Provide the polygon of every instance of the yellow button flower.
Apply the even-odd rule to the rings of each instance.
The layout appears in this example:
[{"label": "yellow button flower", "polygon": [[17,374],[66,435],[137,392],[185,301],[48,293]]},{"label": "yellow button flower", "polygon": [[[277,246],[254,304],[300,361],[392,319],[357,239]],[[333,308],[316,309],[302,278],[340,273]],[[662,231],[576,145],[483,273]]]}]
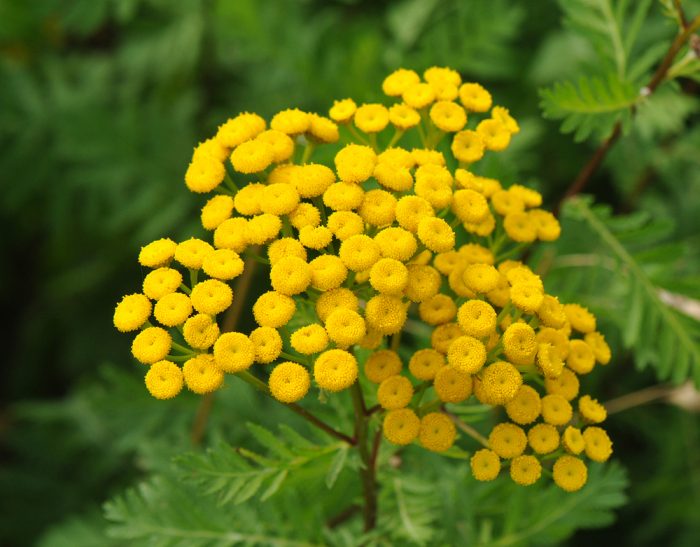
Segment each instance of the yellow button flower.
[{"label": "yellow button flower", "polygon": [[425,322],[431,325],[438,325],[452,321],[455,317],[457,313],[457,308],[452,298],[443,294],[438,294],[424,301],[419,304],[419,314],[421,319]]},{"label": "yellow button flower", "polygon": [[442,402],[458,403],[468,399],[472,392],[473,383],[472,376],[451,367],[440,367],[436,372],[433,386],[438,397]]},{"label": "yellow button flower", "polygon": [[390,442],[397,445],[408,445],[418,436],[421,425],[421,421],[412,409],[405,408],[393,410],[386,413],[383,423],[383,433],[386,439]]},{"label": "yellow button flower", "polygon": [[470,336],[460,336],[450,344],[447,354],[447,358],[449,365],[463,372],[470,374],[474,374],[480,371],[486,360],[486,350],[484,344],[477,339]]},{"label": "yellow button flower", "polygon": [[585,334],[596,330],[596,318],[589,310],[584,307],[577,304],[564,304],[564,310],[573,329]]},{"label": "yellow button flower", "polygon": [[223,385],[224,377],[224,373],[216,364],[213,355],[207,354],[201,354],[187,361],[183,367],[183,372],[185,383],[190,390],[198,394],[204,394],[212,392],[218,389]]},{"label": "yellow button flower", "polygon": [[198,314],[186,320],[183,327],[183,336],[186,342],[194,349],[203,350],[210,348],[214,344],[218,337],[220,332],[219,328],[217,324],[210,315],[202,314]]},{"label": "yellow button flower", "polygon": [[402,294],[408,283],[408,271],[405,265],[400,261],[390,258],[381,258],[371,267],[369,281],[374,289],[383,294],[398,295]]},{"label": "yellow button flower", "polygon": [[245,216],[254,216],[262,213],[262,205],[263,193],[266,187],[265,185],[258,183],[251,183],[241,188],[234,197],[234,207],[237,212]]},{"label": "yellow button flower", "polygon": [[324,352],[317,358],[314,364],[314,379],[320,388],[332,392],[338,392],[348,388],[357,380],[358,370],[357,362],[354,356],[346,351],[338,349],[332,349]]},{"label": "yellow button flower", "polygon": [[601,423],[607,418],[607,412],[604,406],[588,395],[583,395],[578,402],[579,413],[586,423]]},{"label": "yellow button flower", "polygon": [[365,375],[369,381],[379,384],[391,376],[398,375],[402,368],[402,363],[400,358],[396,352],[389,350],[378,350],[371,354],[367,359],[364,366]]},{"label": "yellow button flower", "polygon": [[144,266],[152,268],[157,268],[167,265],[174,257],[177,246],[175,242],[168,238],[163,238],[152,242],[141,248],[138,258],[139,263]]},{"label": "yellow button flower", "polygon": [[189,296],[182,293],[172,293],[161,298],[156,304],[154,308],[154,317],[162,324],[169,327],[174,327],[183,324],[191,314],[193,309]]},{"label": "yellow button flower", "polygon": [[389,410],[399,409],[408,406],[413,396],[414,392],[413,386],[408,378],[400,375],[394,375],[383,380],[379,386],[377,393],[377,399],[382,408]]},{"label": "yellow button flower", "polygon": [[180,286],[182,282],[182,276],[179,271],[171,268],[159,268],[146,275],[143,284],[143,291],[146,296],[153,300],[158,300],[164,296],[175,292]]},{"label": "yellow button flower", "polygon": [[306,132],[310,127],[311,122],[310,117],[307,113],[295,108],[293,109],[286,109],[274,115],[270,123],[271,128],[275,130],[280,131],[289,135],[294,135]]},{"label": "yellow button flower", "polygon": [[226,332],[219,337],[214,345],[213,353],[217,366],[225,372],[232,373],[237,373],[247,369],[251,366],[255,359],[255,344],[244,334],[237,332]]},{"label": "yellow button flower", "polygon": [[336,288],[323,293],[316,302],[316,312],[319,318],[323,321],[337,308],[346,308],[355,311],[359,308],[359,301],[353,292],[346,288]]},{"label": "yellow button flower", "polygon": [[433,104],[430,110],[430,118],[437,128],[445,132],[456,132],[461,130],[467,122],[467,115],[463,108],[451,101],[442,100]]},{"label": "yellow button flower", "polygon": [[492,99],[490,94],[484,87],[477,83],[464,83],[459,89],[459,96],[460,100],[466,109],[473,112],[487,112],[491,107],[492,103]]},{"label": "yellow button flower", "polygon": [[472,130],[464,130],[455,134],[451,146],[451,150],[454,156],[458,161],[466,163],[473,163],[483,158],[485,146],[483,140],[479,134]]},{"label": "yellow button flower", "polygon": [[558,430],[552,425],[544,423],[546,424],[538,424],[529,429],[527,436],[528,442],[533,450],[539,454],[544,454],[551,453],[559,447],[560,437]]},{"label": "yellow button flower", "polygon": [[347,277],[348,271],[340,258],[334,255],[320,255],[310,262],[309,266],[311,270],[311,285],[315,288],[321,291],[326,291],[337,288],[344,282]]},{"label": "yellow button flower", "polygon": [[419,222],[426,217],[434,217],[434,212],[433,208],[428,201],[418,196],[404,196],[397,202],[396,209],[396,219],[401,227],[411,232],[416,233],[418,229]]},{"label": "yellow button flower", "polygon": [[521,385],[518,390],[514,398],[509,401],[505,406],[508,417],[514,422],[521,425],[525,425],[534,422],[540,414],[541,410],[541,400],[537,391],[529,385]]},{"label": "yellow button flower", "polygon": [[601,427],[589,426],[583,432],[583,438],[585,442],[585,450],[586,454],[591,460],[599,462],[604,462],[608,460],[612,453],[612,443],[606,432]]},{"label": "yellow button flower", "polygon": [[148,319],[152,310],[152,305],[149,299],[143,294],[132,294],[123,297],[116,307],[113,318],[113,322],[116,328],[121,332],[128,332],[138,330]]},{"label": "yellow button flower", "polygon": [[313,198],[322,195],[336,180],[334,172],[328,167],[322,164],[305,164],[292,171],[291,179],[291,183],[296,189],[299,195],[304,198]]},{"label": "yellow button flower", "polygon": [[294,152],[294,141],[285,133],[273,129],[265,131],[256,136],[256,141],[263,142],[269,145],[272,151],[272,161],[277,163],[286,161],[290,159]]},{"label": "yellow button flower", "polygon": [[249,337],[253,343],[255,348],[255,361],[264,364],[269,363],[277,359],[281,352],[283,344],[281,337],[275,328],[263,326],[257,328],[252,331]]},{"label": "yellow button flower", "polygon": [[431,348],[428,348],[419,350],[413,354],[409,362],[409,369],[412,375],[419,380],[427,381],[432,380],[445,364],[445,358],[443,354]]},{"label": "yellow button flower", "polygon": [[534,331],[529,325],[522,323],[514,323],[507,328],[502,337],[504,352],[508,360],[513,363],[519,365],[529,365],[533,363],[538,348]]},{"label": "yellow button flower", "polygon": [[486,366],[481,373],[481,381],[482,399],[486,400],[493,405],[505,405],[515,398],[522,384],[522,377],[519,371],[511,364],[503,361],[499,361]]},{"label": "yellow button flower", "polygon": [[261,208],[263,212],[273,215],[285,215],[289,214],[296,209],[300,202],[300,197],[295,188],[291,185],[283,183],[277,183],[266,186],[262,192],[261,201]]},{"label": "yellow button flower", "polygon": [[348,269],[359,272],[370,269],[380,258],[380,253],[378,244],[370,237],[362,234],[349,237],[349,238],[342,242],[339,252],[339,257]]},{"label": "yellow button flower", "polygon": [[562,371],[560,376],[556,378],[545,378],[545,386],[547,393],[560,395],[570,402],[572,400],[578,395],[580,383],[575,373],[565,367]]},{"label": "yellow button flower", "polygon": [[334,105],[330,108],[329,114],[330,118],[336,122],[341,123],[348,123],[353,117],[357,109],[356,103],[352,99],[348,98],[349,99],[338,100],[334,101]]},{"label": "yellow button flower", "polygon": [[593,370],[595,363],[595,357],[592,348],[582,340],[576,339],[569,342],[569,354],[566,361],[568,367],[578,374],[587,374]]},{"label": "yellow button flower", "polygon": [[271,265],[273,265],[283,258],[290,256],[294,256],[306,261],[307,257],[307,252],[303,245],[296,239],[289,237],[281,238],[269,244],[267,251],[268,257]]},{"label": "yellow button flower", "polygon": [[237,253],[229,249],[217,249],[205,257],[202,265],[202,269],[206,274],[215,279],[227,281],[235,278],[243,272],[244,266],[244,262]]},{"label": "yellow button flower", "polygon": [[225,168],[222,162],[216,158],[209,156],[199,156],[190,163],[185,175],[185,183],[189,190],[196,193],[206,193],[210,192],[219,186],[223,180],[225,175]]},{"label": "yellow button flower", "polygon": [[294,256],[288,256],[278,260],[272,267],[270,273],[270,278],[273,289],[279,293],[290,296],[304,292],[311,282],[312,272],[312,268],[303,260]]},{"label": "yellow button flower", "polygon": [[572,418],[573,414],[573,410],[571,405],[563,396],[555,394],[549,394],[542,398],[542,416],[545,422],[554,425],[559,426],[567,424]]},{"label": "yellow button flower", "polygon": [[414,235],[410,232],[402,228],[396,227],[390,227],[382,230],[373,238],[379,247],[380,252],[383,257],[395,259],[402,262],[405,262],[415,255],[417,248],[417,242]]},{"label": "yellow button flower", "polygon": [[578,458],[568,455],[562,455],[555,463],[553,467],[553,478],[556,485],[568,492],[573,492],[581,489],[585,484],[587,480],[587,469],[583,461]]},{"label": "yellow button flower", "polygon": [[358,209],[358,213],[367,224],[378,227],[392,224],[395,219],[395,214],[397,203],[396,198],[390,193],[379,189],[375,189],[365,193],[362,203]]},{"label": "yellow button flower", "polygon": [[290,342],[293,348],[299,353],[307,355],[318,353],[326,349],[329,342],[329,338],[325,329],[320,324],[311,324],[297,330],[290,336]]},{"label": "yellow button flower", "polygon": [[567,452],[574,455],[577,455],[584,451],[586,444],[584,438],[579,429],[569,425],[565,430],[562,436],[562,445]]},{"label": "yellow button flower", "polygon": [[159,327],[148,327],[138,334],[132,342],[131,350],[134,357],[143,364],[152,364],[162,360],[167,356],[171,349],[172,339],[169,333],[165,330]]},{"label": "yellow button flower", "polygon": [[256,321],[260,326],[264,326],[278,328],[287,324],[295,313],[296,307],[294,300],[290,297],[274,291],[268,291],[259,297],[253,307],[253,313]]},{"label": "yellow button flower", "polygon": [[436,97],[434,89],[428,83],[414,83],[405,89],[402,94],[402,98],[405,104],[416,109],[421,109],[433,103]]},{"label": "yellow button flower", "polygon": [[244,112],[232,119],[227,120],[223,125],[219,127],[216,137],[216,140],[220,142],[224,147],[232,148],[256,136],[266,129],[266,121],[257,114]]},{"label": "yellow button flower", "polygon": [[225,283],[215,279],[210,279],[199,283],[193,287],[190,296],[193,306],[198,312],[211,315],[215,315],[224,311],[231,305],[233,298],[233,290]]},{"label": "yellow button flower", "polygon": [[230,218],[233,212],[234,206],[234,199],[227,195],[217,195],[210,199],[203,207],[201,211],[201,220],[203,227],[207,230],[214,230],[224,221]]},{"label": "yellow button flower", "polygon": [[182,371],[176,364],[166,360],[162,360],[155,363],[150,367],[145,377],[145,383],[148,391],[155,398],[163,400],[173,398],[181,391],[184,384],[184,380]]},{"label": "yellow button flower", "polygon": [[366,330],[364,318],[355,311],[344,308],[338,308],[329,314],[325,321],[325,327],[329,338],[339,346],[344,347],[350,346],[358,343],[365,336]]},{"label": "yellow button flower", "polygon": [[461,305],[457,315],[458,321],[464,332],[470,336],[478,338],[483,338],[492,334],[496,329],[496,322],[497,316],[493,307],[485,301],[479,300],[471,300]]},{"label": "yellow button flower", "polygon": [[247,226],[248,222],[245,218],[235,217],[222,222],[215,230],[214,235],[214,244],[216,248],[224,248],[232,250],[237,253],[243,252],[247,247],[249,243],[247,236]]},{"label": "yellow button flower", "polygon": [[382,90],[386,95],[394,97],[401,96],[406,89],[411,86],[420,82],[420,77],[414,70],[399,68],[387,76],[382,83]]},{"label": "yellow button flower", "polygon": [[251,244],[260,245],[264,244],[276,238],[282,226],[282,221],[277,215],[264,213],[266,214],[257,215],[250,219],[245,226],[243,236],[246,241]]},{"label": "yellow button flower", "polygon": [[313,113],[309,114],[310,120],[310,127],[307,134],[312,140],[323,143],[336,143],[339,139],[339,130],[337,124],[330,119]]},{"label": "yellow button flower", "polygon": [[360,185],[350,182],[344,181],[332,184],[326,189],[323,195],[323,201],[326,206],[335,211],[350,211],[356,209],[361,205],[364,198],[364,192]]},{"label": "yellow button flower", "polygon": [[540,478],[542,467],[538,459],[531,455],[522,455],[513,459],[510,466],[510,475],[513,481],[520,485],[525,486],[532,485]]},{"label": "yellow button flower", "polygon": [[419,112],[407,104],[399,103],[391,106],[389,110],[389,120],[398,130],[405,131],[418,125],[421,120]]},{"label": "yellow button flower", "polygon": [[516,425],[509,423],[500,423],[494,427],[489,436],[489,444],[492,450],[500,457],[506,459],[511,459],[521,455],[525,449],[527,444],[527,437],[524,431]]},{"label": "yellow button flower", "polygon": [[386,335],[395,334],[401,330],[407,318],[407,311],[406,307],[400,298],[394,296],[381,294],[371,298],[366,304],[365,313],[365,318],[368,326],[374,330]]},{"label": "yellow button flower", "polygon": [[470,460],[470,466],[474,477],[480,481],[490,481],[495,479],[499,474],[501,467],[500,460],[497,454],[493,451],[489,449],[480,449],[474,453]]},{"label": "yellow button flower", "polygon": [[371,104],[364,104],[359,107],[355,113],[354,122],[357,128],[366,133],[377,133],[382,131],[389,123],[389,112],[385,106],[377,103]]},{"label": "yellow button flower", "polygon": [[244,142],[237,147],[231,152],[230,161],[233,167],[237,172],[247,174],[259,173],[271,165],[274,159],[274,149],[269,143],[255,139]]},{"label": "yellow button flower", "polygon": [[485,119],[478,124],[476,129],[477,133],[481,136],[486,148],[493,151],[504,151],[508,146],[511,139],[511,132],[500,121],[493,119]]},{"label": "yellow button flower", "polygon": [[334,160],[338,176],[342,182],[360,183],[365,181],[372,176],[377,159],[374,151],[368,146],[353,144],[348,144],[337,153]]},{"label": "yellow button flower", "polygon": [[302,399],[307,393],[310,387],[310,376],[307,370],[302,366],[297,363],[289,362],[283,362],[274,368],[268,380],[269,389],[274,398],[283,403],[293,403]]},{"label": "yellow button flower", "polygon": [[443,354],[447,354],[450,346],[456,339],[464,335],[464,333],[461,328],[457,323],[446,323],[435,328],[431,336],[431,344],[433,348]]},{"label": "yellow button flower", "polygon": [[174,254],[174,259],[188,269],[201,269],[204,258],[215,249],[210,244],[202,240],[195,238],[191,238],[178,244]]},{"label": "yellow button flower", "polygon": [[450,418],[445,414],[440,412],[434,412],[425,415],[421,420],[419,436],[419,441],[422,446],[427,449],[434,452],[443,452],[449,449],[453,445],[456,435],[456,429],[454,424]]}]

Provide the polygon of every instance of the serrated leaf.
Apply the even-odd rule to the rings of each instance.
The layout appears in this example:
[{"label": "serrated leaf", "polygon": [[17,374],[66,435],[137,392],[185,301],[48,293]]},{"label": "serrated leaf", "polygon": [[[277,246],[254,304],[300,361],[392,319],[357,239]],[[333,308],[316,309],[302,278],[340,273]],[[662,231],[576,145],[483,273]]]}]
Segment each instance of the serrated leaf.
[{"label": "serrated leaf", "polygon": [[340,473],[346,464],[349,448],[347,447],[341,447],[337,452],[330,464],[325,479],[326,486],[330,489],[335,483]]},{"label": "serrated leaf", "polygon": [[270,431],[256,424],[248,422],[246,425],[248,429],[258,442],[262,445],[283,458],[290,458],[294,456],[293,452],[287,448],[283,442],[279,441],[277,437]]}]

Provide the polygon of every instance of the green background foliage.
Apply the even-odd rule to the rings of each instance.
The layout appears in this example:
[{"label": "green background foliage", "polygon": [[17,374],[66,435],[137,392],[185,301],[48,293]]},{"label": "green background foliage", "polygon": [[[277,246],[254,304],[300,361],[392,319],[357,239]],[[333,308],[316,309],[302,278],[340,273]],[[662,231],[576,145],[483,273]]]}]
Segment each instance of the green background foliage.
[{"label": "green background foliage", "polygon": [[[700,437],[696,386],[700,384],[698,301],[700,297],[700,99],[700,61],[682,50],[669,81],[647,96],[642,92],[678,31],[678,15],[672,0],[541,0],[521,3],[515,0],[181,0],[0,0],[0,205],[3,301],[8,322],[3,330],[5,358],[0,415],[0,544],[57,546],[120,545],[249,545],[466,544],[501,545],[582,544],[614,536],[620,545],[695,545],[700,528],[695,508],[700,497]],[[562,240],[538,249],[530,258],[546,276],[547,289],[567,301],[579,301],[593,309],[615,353],[613,363],[586,380],[585,387],[603,402],[659,384],[641,395],[659,395],[654,403],[614,413],[608,422],[617,462],[591,468],[590,486],[571,496],[544,485],[521,490],[505,479],[482,485],[471,478],[464,451],[454,450],[449,458],[406,450],[399,461],[381,461],[380,521],[377,530],[364,537],[357,521],[325,526],[357,493],[356,457],[238,382],[217,395],[203,449],[192,446],[189,432],[200,403],[188,394],[164,404],[151,399],[142,387],[142,369],[129,358],[129,341],[110,327],[114,302],[139,287],[144,274],[135,263],[139,247],[156,237],[182,238],[199,232],[197,212],[204,200],[185,191],[183,176],[193,148],[227,118],[248,109],[267,116],[291,106],[325,113],[334,99],[379,100],[381,79],[399,65],[420,71],[432,65],[451,66],[491,90],[497,103],[508,106],[523,128],[501,160],[481,162],[480,173],[537,187],[550,207],[556,205],[597,146],[619,125],[623,134],[585,190],[591,197],[573,199],[562,208]],[[333,415],[349,430],[341,407],[313,402],[320,415]],[[700,13],[698,0],[681,2],[689,17]]]}]

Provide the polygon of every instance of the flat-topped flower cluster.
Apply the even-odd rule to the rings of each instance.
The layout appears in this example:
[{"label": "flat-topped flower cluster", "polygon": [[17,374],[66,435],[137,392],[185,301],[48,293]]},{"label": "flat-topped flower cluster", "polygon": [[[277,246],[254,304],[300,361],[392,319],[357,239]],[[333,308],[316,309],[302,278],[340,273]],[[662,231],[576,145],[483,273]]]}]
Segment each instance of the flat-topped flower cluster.
[{"label": "flat-topped flower cluster", "polygon": [[[611,441],[599,424],[607,417],[604,407],[588,395],[579,396],[579,377],[610,361],[610,349],[596,327],[596,317],[578,304],[562,304],[545,290],[541,277],[515,258],[533,242],[555,240],[561,231],[557,219],[543,208],[541,194],[516,183],[506,188],[497,180],[477,175],[473,167],[484,155],[504,151],[520,127],[505,108],[492,105],[492,95],[478,83],[463,83],[458,72],[433,66],[421,76],[411,70],[399,69],[384,79],[383,91],[395,104],[357,104],[351,99],[336,101],[326,117],[293,109],[278,112],[269,122],[254,113],[243,113],[221,124],[216,135],[197,146],[184,179],[191,192],[213,194],[201,210],[201,223],[211,237],[177,242],[164,238],[142,247],[138,262],[151,270],[144,279],[142,292],[125,296],[115,309],[114,324],[121,332],[137,332],[132,347],[134,358],[148,366],[144,383],[154,398],[169,399],[186,387],[199,395],[222,388],[227,375],[251,374],[267,383],[269,393],[283,403],[296,403],[316,389],[328,394],[359,388],[376,401],[385,439],[398,446],[414,443],[437,453],[451,448],[458,434],[453,408],[476,403],[502,408],[504,421],[496,425],[470,460],[473,473],[478,480],[492,480],[507,466],[514,481],[525,486],[536,482],[547,467],[559,487],[572,492],[586,484],[587,468],[583,458],[604,462],[611,455]],[[254,260],[269,266],[270,289],[259,297],[251,309],[258,327],[251,332],[221,332],[221,319],[236,298],[230,285]],[[429,344],[411,353],[401,341],[429,332]],[[328,164],[312,162],[314,156],[333,158]]]}]

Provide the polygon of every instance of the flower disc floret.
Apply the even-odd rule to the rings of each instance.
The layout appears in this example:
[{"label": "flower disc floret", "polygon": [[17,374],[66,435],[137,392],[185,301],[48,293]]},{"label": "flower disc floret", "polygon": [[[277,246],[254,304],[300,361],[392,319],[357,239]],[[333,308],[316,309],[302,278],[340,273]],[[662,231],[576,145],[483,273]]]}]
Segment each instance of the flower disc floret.
[{"label": "flower disc floret", "polygon": [[174,327],[183,324],[191,314],[193,309],[191,301],[188,295],[181,293],[171,293],[161,298],[156,304],[154,308],[154,317],[162,324],[168,327]]},{"label": "flower disc floret", "polygon": [[374,237],[374,241],[378,244],[382,257],[391,258],[403,262],[407,261],[416,254],[417,246],[417,242],[414,235],[409,231],[399,227],[390,227],[382,230]]},{"label": "flower disc floret", "polygon": [[474,478],[480,481],[490,481],[495,479],[499,474],[501,467],[500,458],[495,452],[489,449],[480,449],[474,453],[470,460],[470,466]]},{"label": "flower disc floret", "polygon": [[178,270],[162,267],[155,270],[146,275],[143,284],[143,291],[146,296],[153,300],[158,300],[168,294],[175,292],[180,286],[182,282],[182,276]]},{"label": "flower disc floret", "polygon": [[339,253],[339,257],[348,269],[358,272],[370,269],[380,258],[380,252],[378,244],[371,238],[363,234],[350,237],[341,243]]},{"label": "flower disc floret", "polygon": [[290,342],[293,348],[298,352],[302,354],[309,355],[321,352],[328,346],[329,338],[325,329],[320,324],[312,324],[300,328],[293,333],[290,338]]},{"label": "flower disc floret", "polygon": [[191,238],[178,244],[175,250],[174,255],[175,260],[187,268],[192,269],[201,269],[204,258],[215,249],[210,244],[202,240],[195,238]]},{"label": "flower disc floret", "polygon": [[389,410],[399,409],[408,406],[413,396],[414,392],[413,386],[407,377],[399,375],[394,375],[383,380],[379,386],[377,393],[377,399],[382,408]]},{"label": "flower disc floret", "polygon": [[132,342],[131,350],[134,357],[143,364],[152,364],[162,360],[167,356],[171,349],[172,339],[169,333],[165,330],[159,327],[148,327],[139,333]]},{"label": "flower disc floret", "polygon": [[310,284],[312,279],[312,268],[303,260],[294,256],[289,256],[279,259],[272,267],[270,273],[270,278],[273,289],[279,293],[290,296],[304,292]]},{"label": "flower disc floret", "polygon": [[579,413],[586,423],[602,423],[607,418],[607,412],[604,406],[588,395],[584,395],[579,399],[578,404]]},{"label": "flower disc floret", "polygon": [[152,305],[147,296],[138,293],[125,296],[118,304],[115,309],[113,320],[114,326],[121,332],[128,332],[138,330],[148,319],[151,314],[152,309]]},{"label": "flower disc floret", "polygon": [[583,375],[591,372],[595,365],[595,357],[592,349],[584,340],[576,339],[569,342],[569,353],[566,360],[566,363],[568,367],[578,374]]},{"label": "flower disc floret", "polygon": [[367,302],[365,310],[365,318],[368,325],[372,329],[385,335],[395,334],[401,330],[407,318],[407,311],[406,307],[400,298],[388,295],[378,295],[373,297]]},{"label": "flower disc floret", "polygon": [[345,347],[353,345],[359,342],[365,335],[366,331],[365,322],[361,315],[355,311],[344,308],[338,308],[328,315],[325,322],[325,327],[329,338],[339,346]]},{"label": "flower disc floret", "polygon": [[208,275],[213,278],[226,281],[231,280],[239,276],[244,271],[244,262],[237,253],[230,249],[217,249],[205,257],[202,266],[202,270]]},{"label": "flower disc floret", "polygon": [[223,222],[217,227],[214,233],[214,244],[216,248],[224,248],[232,250],[237,253],[244,251],[249,243],[247,236],[247,229],[248,221],[240,217],[234,217]]},{"label": "flower disc floret", "polygon": [[464,109],[459,105],[451,101],[440,100],[433,104],[430,110],[430,118],[437,128],[445,132],[457,132],[463,128],[467,121],[467,115]]},{"label": "flower disc floret", "polygon": [[557,459],[553,467],[553,477],[554,481],[559,487],[568,492],[573,492],[581,489],[585,484],[587,480],[587,468],[583,461],[573,456],[567,455],[563,455]]},{"label": "flower disc floret", "polygon": [[529,385],[521,385],[518,390],[514,398],[505,404],[505,409],[509,418],[514,422],[521,425],[529,424],[535,421],[541,413],[541,399],[537,391]]},{"label": "flower disc floret", "polygon": [[374,383],[379,384],[391,376],[398,375],[402,369],[402,363],[398,354],[391,350],[377,350],[368,357],[364,365],[364,372],[368,380]]},{"label": "flower disc floret", "polygon": [[145,377],[145,382],[147,389],[151,395],[157,399],[166,400],[174,397],[183,389],[184,381],[182,370],[176,364],[166,360],[162,360],[155,363],[150,367]]},{"label": "flower disc floret", "polygon": [[294,135],[306,132],[310,127],[311,122],[309,114],[296,108],[281,111],[274,115],[270,123],[271,128],[275,130],[280,131],[289,135]]},{"label": "flower disc floret", "polygon": [[510,475],[513,481],[519,485],[526,486],[534,484],[541,476],[542,467],[538,459],[531,455],[522,455],[513,459],[510,466]]},{"label": "flower disc floret", "polygon": [[542,416],[545,422],[554,425],[559,426],[567,424],[572,419],[573,411],[571,404],[563,396],[555,394],[549,394],[542,398]]},{"label": "flower disc floret", "polygon": [[421,421],[419,436],[419,441],[422,446],[427,449],[434,452],[443,452],[449,449],[453,444],[456,437],[456,429],[454,424],[450,418],[445,414],[440,412],[435,412],[424,415]]},{"label": "flower disc floret", "polygon": [[296,304],[292,298],[275,291],[268,291],[259,297],[253,307],[254,318],[259,325],[276,328],[282,327],[288,323],[296,311]]},{"label": "flower disc floret", "polygon": [[494,405],[505,405],[514,399],[522,385],[522,377],[519,371],[511,364],[503,361],[498,361],[487,366],[482,370],[481,379],[481,387],[484,398]]},{"label": "flower disc floret", "polygon": [[389,225],[394,222],[397,199],[390,193],[380,189],[376,189],[368,191],[364,194],[364,198],[358,210],[359,215],[367,224],[378,227]]},{"label": "flower disc floret", "polygon": [[472,130],[464,130],[455,134],[451,146],[451,150],[454,156],[458,161],[466,163],[472,163],[481,159],[484,154],[484,143],[479,134]]},{"label": "flower disc floret", "polygon": [[253,343],[255,348],[255,361],[264,364],[269,363],[277,359],[281,352],[283,344],[281,337],[275,328],[269,327],[258,327],[252,331],[249,337]]},{"label": "flower disc floret", "polygon": [[313,259],[309,264],[311,271],[311,285],[315,288],[321,291],[326,291],[337,288],[344,282],[347,277],[348,271],[340,258],[334,255],[321,255]]},{"label": "flower disc floret", "polygon": [[374,151],[368,146],[353,144],[347,145],[337,153],[334,160],[339,179],[346,182],[359,183],[363,182],[372,176],[377,159]]},{"label": "flower disc floret", "polygon": [[346,351],[338,349],[331,349],[321,354],[316,360],[314,366],[314,379],[320,388],[332,392],[338,392],[348,388],[357,380],[358,370],[357,362],[354,356]]},{"label": "flower disc floret", "polygon": [[332,120],[339,123],[347,123],[352,119],[357,109],[356,103],[351,98],[340,100],[336,100],[330,110],[329,115]]},{"label": "flower disc floret", "polygon": [[220,313],[227,309],[231,304],[233,299],[233,292],[229,285],[221,281],[214,279],[210,279],[201,282],[193,287],[190,296],[193,306],[198,312],[211,315],[215,315]]},{"label": "flower disc floret", "polygon": [[139,263],[144,266],[152,268],[157,268],[165,265],[171,261],[175,254],[177,244],[169,238],[163,238],[152,242],[141,248],[138,258]]},{"label": "flower disc floret", "polygon": [[225,168],[222,162],[216,158],[209,156],[199,156],[189,164],[185,177],[185,184],[190,191],[197,193],[205,193],[210,192],[218,187],[224,179],[225,173]]},{"label": "flower disc floret", "polygon": [[480,371],[484,364],[487,356],[486,349],[483,343],[477,339],[471,336],[460,336],[451,343],[448,350],[447,357],[449,365],[465,373],[471,374],[475,374]]},{"label": "flower disc floret", "polygon": [[612,453],[612,443],[607,433],[601,427],[590,426],[585,429],[582,435],[585,442],[585,450],[587,457],[596,462],[604,462],[608,460]]},{"label": "flower disc floret", "polygon": [[240,173],[251,174],[261,172],[271,165],[274,159],[274,149],[269,143],[255,139],[244,142],[237,147],[231,152],[230,161],[234,169]]},{"label": "flower disc floret", "polygon": [[502,337],[502,341],[505,355],[509,361],[517,365],[528,365],[533,363],[538,347],[536,341],[536,336],[534,330],[528,325],[524,323],[514,323],[507,328]]},{"label": "flower disc floret", "polygon": [[485,301],[479,300],[470,300],[460,306],[457,315],[458,322],[465,333],[476,338],[482,338],[490,335],[495,332],[497,316],[493,307]]},{"label": "flower disc floret", "polygon": [[402,446],[409,444],[415,440],[419,433],[421,425],[421,421],[412,409],[403,408],[402,409],[392,410],[386,413],[383,423],[383,434],[388,441],[394,444]]},{"label": "flower disc floret", "polygon": [[527,436],[529,444],[534,451],[539,454],[544,454],[551,453],[559,447],[560,439],[560,435],[557,429],[552,424],[542,423],[536,425],[529,429]]},{"label": "flower disc floret", "polygon": [[366,133],[377,133],[382,131],[389,123],[389,114],[388,110],[384,105],[376,103],[364,104],[359,107],[355,113],[354,119],[354,123],[357,128]]},{"label": "flower disc floret", "polygon": [[462,274],[464,282],[470,289],[476,293],[486,294],[497,288],[500,277],[499,273],[492,265],[480,263],[481,264],[470,264],[466,266]]},{"label": "flower disc floret", "polygon": [[275,367],[271,373],[268,382],[270,392],[274,398],[283,403],[293,403],[302,399],[307,393],[310,387],[310,376],[308,372],[302,365],[292,362],[283,362]]},{"label": "flower disc floret", "polygon": [[449,322],[453,320],[457,314],[457,308],[452,298],[444,294],[438,294],[424,301],[419,304],[419,314],[421,319],[425,322],[431,325],[437,325]]},{"label": "flower disc floret", "polygon": [[417,235],[427,248],[435,252],[446,252],[452,250],[455,244],[455,233],[447,222],[441,218],[433,217],[425,217],[418,222]]},{"label": "flower disc floret", "polygon": [[185,362],[183,368],[183,372],[185,383],[190,390],[198,394],[204,394],[212,392],[218,389],[223,385],[224,377],[224,373],[216,364],[213,355],[207,354],[201,354]]},{"label": "flower disc floret", "polygon": [[471,395],[473,385],[472,376],[469,374],[450,367],[442,367],[437,370],[434,379],[434,388],[439,399],[444,402],[457,403],[464,401]]},{"label": "flower disc floret", "polygon": [[394,97],[401,96],[404,91],[409,87],[420,82],[420,76],[414,71],[409,69],[399,68],[387,76],[382,83],[382,90],[386,95]]},{"label": "flower disc floret", "polygon": [[183,336],[185,340],[193,349],[200,350],[204,350],[210,348],[216,341],[220,333],[219,327],[210,315],[204,314],[198,314],[186,320],[183,327]]},{"label": "flower disc floret", "polygon": [[527,444],[527,437],[524,431],[516,425],[509,423],[501,423],[494,427],[489,436],[489,444],[492,450],[500,457],[506,459],[511,459],[521,455],[525,449]]},{"label": "flower disc floret", "polygon": [[491,107],[492,103],[492,99],[490,94],[484,87],[477,83],[469,82],[471,83],[464,83],[459,89],[459,96],[460,100],[466,109],[473,112],[487,112]]},{"label": "flower disc floret", "polygon": [[237,373],[247,369],[252,365],[255,359],[255,344],[250,340],[248,336],[238,332],[226,332],[219,337],[214,345],[213,353],[217,364],[224,372],[233,373]]},{"label": "flower disc floret", "polygon": [[323,195],[323,201],[326,206],[335,211],[350,211],[356,209],[361,205],[364,198],[364,191],[360,185],[350,182],[342,181],[330,185],[325,191]]},{"label": "flower disc floret", "polygon": [[408,282],[408,271],[405,265],[400,261],[390,258],[381,258],[371,267],[369,280],[372,287],[380,293],[398,295],[402,294]]}]

